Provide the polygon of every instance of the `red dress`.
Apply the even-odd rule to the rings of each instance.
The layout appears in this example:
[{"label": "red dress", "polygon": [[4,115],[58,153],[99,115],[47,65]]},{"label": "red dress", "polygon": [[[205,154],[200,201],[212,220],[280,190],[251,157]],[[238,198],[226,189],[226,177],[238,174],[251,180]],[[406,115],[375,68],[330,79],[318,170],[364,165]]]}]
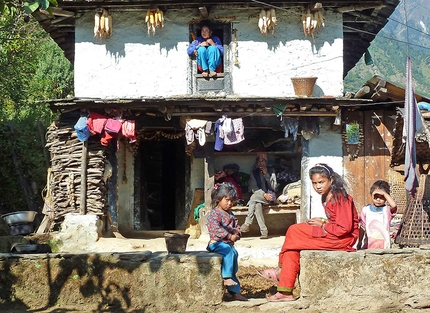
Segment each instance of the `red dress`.
[{"label": "red dress", "polygon": [[333,203],[330,201],[324,207],[328,220],[324,227],[326,234],[321,227],[313,226],[303,223],[291,225],[287,231],[283,246],[279,255],[279,265],[281,268],[280,279],[278,285],[278,291],[293,291],[296,278],[300,270],[300,250],[334,250],[355,251],[353,246],[358,238],[359,233],[358,224],[358,215],[352,197],[348,195],[348,200],[341,195],[338,200]]}]

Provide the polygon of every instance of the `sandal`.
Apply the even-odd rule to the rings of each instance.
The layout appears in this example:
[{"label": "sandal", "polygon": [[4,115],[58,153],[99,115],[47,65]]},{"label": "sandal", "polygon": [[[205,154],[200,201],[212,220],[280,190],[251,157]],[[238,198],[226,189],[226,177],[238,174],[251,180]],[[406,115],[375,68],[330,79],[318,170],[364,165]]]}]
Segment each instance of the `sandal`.
[{"label": "sandal", "polygon": [[277,293],[267,298],[266,297],[267,301],[272,302],[285,302],[294,301],[297,299],[291,294],[283,294],[279,292],[277,292]]},{"label": "sandal", "polygon": [[270,269],[269,269],[258,271],[257,272],[260,276],[268,280],[275,282],[275,283],[279,283],[279,280],[277,276],[277,269],[273,268],[272,268]]}]

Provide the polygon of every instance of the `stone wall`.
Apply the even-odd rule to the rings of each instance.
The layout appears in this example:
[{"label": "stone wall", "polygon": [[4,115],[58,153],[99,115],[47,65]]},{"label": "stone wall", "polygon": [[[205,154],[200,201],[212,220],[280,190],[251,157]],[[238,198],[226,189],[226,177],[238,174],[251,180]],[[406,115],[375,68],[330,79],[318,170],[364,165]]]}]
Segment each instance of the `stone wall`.
[{"label": "stone wall", "polygon": [[197,252],[182,254],[168,254],[164,252],[153,253],[148,251],[139,253],[69,254],[30,254],[26,255],[0,254],[0,308],[10,303],[20,303],[31,308],[41,308],[75,305],[79,308],[85,305],[97,305],[100,311],[105,308],[120,308],[142,312],[174,312],[185,309],[189,312],[200,309],[202,304],[213,306],[221,303],[223,294],[221,274],[221,257],[207,252]]},{"label": "stone wall", "polygon": [[136,253],[70,254],[0,254],[0,308],[17,302],[30,308],[64,307],[74,305],[80,308],[87,306],[97,306],[99,310],[109,307],[114,312],[125,310],[138,312],[225,312],[227,307],[234,306],[234,312],[247,312],[254,307],[261,312],[280,312],[285,309],[291,312],[411,312],[430,308],[430,298],[428,297],[430,268],[430,251],[417,249],[392,249],[354,252],[305,251],[301,252],[300,299],[291,303],[269,303],[262,299],[254,299],[250,302],[230,304],[222,301],[224,291],[222,286],[221,271],[221,257],[216,254],[204,252],[190,252],[183,254],[168,254],[164,252],[151,253],[150,251]]},{"label": "stone wall", "polygon": [[310,303],[312,307],[318,307],[321,312],[345,312],[346,308],[362,312],[398,312],[406,308],[430,308],[430,300],[428,293],[430,286],[430,251],[415,249],[388,249],[386,250],[363,250],[355,252],[302,251],[301,256],[301,270],[300,281],[302,301]]}]

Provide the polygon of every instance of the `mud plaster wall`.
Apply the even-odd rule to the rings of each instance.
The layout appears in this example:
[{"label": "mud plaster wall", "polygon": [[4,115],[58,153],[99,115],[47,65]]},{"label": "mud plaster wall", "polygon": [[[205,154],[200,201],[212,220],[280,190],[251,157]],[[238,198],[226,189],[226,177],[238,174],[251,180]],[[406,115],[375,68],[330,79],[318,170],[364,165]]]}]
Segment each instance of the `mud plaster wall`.
[{"label": "mud plaster wall", "polygon": [[[188,79],[189,57],[186,51],[189,44],[189,22],[200,17],[198,10],[169,10],[165,12],[165,27],[156,31],[154,36],[148,36],[144,19],[146,12],[127,12],[111,10],[113,21],[113,33],[111,38],[97,39],[93,36],[94,20],[94,12],[88,13],[76,20],[74,74],[75,72],[75,97],[112,98],[167,97],[188,94]],[[259,9],[223,9],[211,7],[210,17],[219,17],[220,22],[232,22],[228,17],[234,17],[232,28],[237,28],[238,56],[239,66],[234,66],[233,38],[225,58],[229,58],[231,66],[224,70],[231,73],[233,93],[239,96],[261,96],[265,97],[294,96],[294,91],[290,77],[319,76],[313,92],[315,96],[329,95],[340,96],[343,92],[343,43],[342,14],[325,11],[326,25],[315,37],[315,42],[310,37],[304,37],[301,18],[301,8],[291,8],[287,11],[277,10],[277,24],[274,34],[261,35],[258,26]]]},{"label": "mud plaster wall", "polygon": [[342,140],[340,131],[331,131],[331,125],[334,120],[332,117],[323,118],[319,117],[320,127],[320,134],[314,136],[309,140],[303,144],[302,171],[301,175],[302,179],[302,202],[301,207],[302,213],[301,217],[303,221],[312,217],[324,217],[325,215],[321,202],[321,197],[313,189],[309,176],[309,169],[318,163],[324,163],[329,165],[336,172],[342,176],[343,172]]}]

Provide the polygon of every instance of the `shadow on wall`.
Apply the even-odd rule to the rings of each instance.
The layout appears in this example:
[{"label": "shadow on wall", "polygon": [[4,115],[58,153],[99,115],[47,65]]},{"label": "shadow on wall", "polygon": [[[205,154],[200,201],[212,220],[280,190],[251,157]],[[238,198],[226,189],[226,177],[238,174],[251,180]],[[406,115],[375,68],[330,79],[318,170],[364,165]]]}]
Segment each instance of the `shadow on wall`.
[{"label": "shadow on wall", "polygon": [[[127,312],[132,308],[158,307],[158,311],[177,311],[181,305],[180,301],[162,301],[167,298],[174,298],[177,291],[180,295],[184,303],[188,303],[196,295],[203,298],[204,290],[217,283],[221,286],[217,292],[211,292],[208,301],[214,304],[222,299],[221,276],[219,270],[221,259],[214,255],[210,255],[206,252],[201,256],[197,253],[194,257],[194,261],[188,262],[180,254],[153,253],[147,251],[139,253],[97,254],[60,255],[49,254],[33,259],[7,258],[0,262],[0,308],[9,308],[14,307],[19,312],[28,312],[29,308],[39,310],[61,310],[58,306],[78,306],[82,309],[97,307],[96,312]],[[184,276],[189,277],[190,282],[184,280]],[[203,282],[200,286],[195,281]],[[184,268],[183,263],[189,263]],[[160,286],[170,286],[161,289]]]}]

